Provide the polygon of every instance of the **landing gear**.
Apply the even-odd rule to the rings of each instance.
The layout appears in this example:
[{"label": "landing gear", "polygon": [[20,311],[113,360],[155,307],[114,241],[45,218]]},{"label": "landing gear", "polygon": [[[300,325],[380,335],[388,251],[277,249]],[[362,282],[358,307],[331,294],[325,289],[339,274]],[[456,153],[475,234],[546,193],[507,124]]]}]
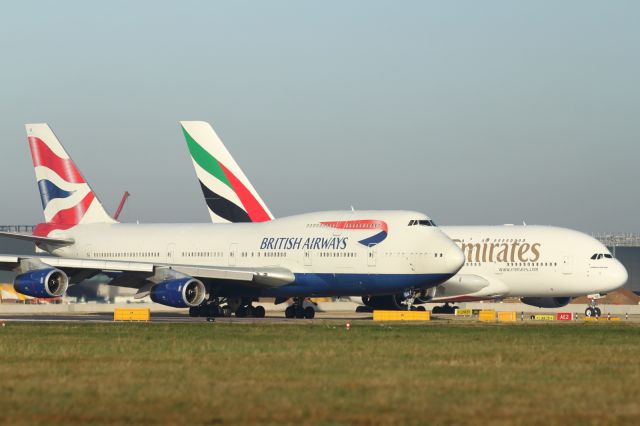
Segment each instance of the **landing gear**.
[{"label": "landing gear", "polygon": [[263,306],[253,306],[251,298],[236,299],[212,298],[205,304],[195,307],[189,308],[189,317],[207,317],[211,318],[218,317],[231,317],[233,313],[238,318],[250,317],[261,318],[265,317],[266,312]]},{"label": "landing gear", "polygon": [[237,308],[235,313],[236,317],[242,318],[245,317],[264,318],[266,313],[263,306],[242,305]]},{"label": "landing gear", "polygon": [[254,317],[259,318],[264,318],[266,313],[265,310],[266,309],[262,306],[258,305],[259,306],[254,307],[253,314]]},{"label": "landing gear", "polygon": [[294,303],[288,306],[285,310],[285,318],[296,318],[303,319],[301,318],[312,319],[315,317],[315,309],[311,306],[303,307],[304,298],[298,297],[294,299]]},{"label": "landing gear", "polygon": [[455,310],[460,308],[457,306],[452,306],[448,303],[444,303],[446,304],[442,306],[436,306],[432,309],[432,313],[437,314],[455,314]]},{"label": "landing gear", "polygon": [[601,312],[600,308],[596,307],[588,307],[585,311],[585,316],[590,317],[594,317],[598,318],[601,317]]},{"label": "landing gear", "polygon": [[219,305],[216,300],[196,307],[189,308],[189,317],[216,317],[221,316],[221,310]]},{"label": "landing gear", "polygon": [[593,299],[590,299],[590,305],[585,311],[585,316],[590,317],[594,317],[598,318],[601,317],[601,312],[600,308],[597,307],[597,303],[595,298],[591,298]]}]

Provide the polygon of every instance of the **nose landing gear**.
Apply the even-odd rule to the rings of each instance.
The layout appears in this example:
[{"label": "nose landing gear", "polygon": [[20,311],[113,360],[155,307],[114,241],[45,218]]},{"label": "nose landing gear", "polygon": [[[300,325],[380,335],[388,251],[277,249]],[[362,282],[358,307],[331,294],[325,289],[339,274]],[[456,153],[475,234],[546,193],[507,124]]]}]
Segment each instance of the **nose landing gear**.
[{"label": "nose landing gear", "polygon": [[601,317],[601,312],[600,308],[597,307],[597,303],[595,298],[591,298],[590,301],[590,306],[586,308],[585,312],[585,316],[590,317],[594,317],[598,318]]}]

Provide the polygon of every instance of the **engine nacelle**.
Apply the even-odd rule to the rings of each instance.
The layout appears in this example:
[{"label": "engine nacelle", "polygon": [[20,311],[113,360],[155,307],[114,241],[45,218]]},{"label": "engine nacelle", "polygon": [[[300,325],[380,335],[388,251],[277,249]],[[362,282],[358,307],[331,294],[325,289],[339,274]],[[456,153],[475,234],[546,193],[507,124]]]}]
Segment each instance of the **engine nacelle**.
[{"label": "engine nacelle", "polygon": [[195,307],[203,303],[206,296],[206,288],[202,282],[194,278],[182,278],[164,281],[156,285],[151,289],[150,294],[152,301],[164,305],[178,308]]},{"label": "engine nacelle", "polygon": [[19,275],[14,279],[14,289],[19,293],[37,298],[51,298],[60,297],[64,295],[68,287],[69,281],[68,277],[63,271],[53,268],[33,270]]},{"label": "engine nacelle", "polygon": [[528,305],[537,307],[542,308],[558,308],[566,306],[571,301],[571,297],[526,297],[521,299],[521,302]]}]

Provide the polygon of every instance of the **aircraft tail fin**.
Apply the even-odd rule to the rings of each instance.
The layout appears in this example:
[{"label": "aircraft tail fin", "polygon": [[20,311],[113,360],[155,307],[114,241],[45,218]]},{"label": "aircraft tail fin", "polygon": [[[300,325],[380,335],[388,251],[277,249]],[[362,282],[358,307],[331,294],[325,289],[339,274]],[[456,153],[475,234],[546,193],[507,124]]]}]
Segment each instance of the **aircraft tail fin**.
[{"label": "aircraft tail fin", "polygon": [[53,132],[47,124],[26,124],[26,130],[44,213],[45,223],[37,225],[33,235],[46,236],[54,230],[62,230],[71,228],[79,224],[96,223],[115,223],[113,219],[105,210],[93,191],[88,184]]},{"label": "aircraft tail fin", "polygon": [[273,216],[264,202],[217,135],[209,123],[200,121],[180,121],[181,125],[199,182],[213,223],[244,222],[261,222],[271,220]]}]

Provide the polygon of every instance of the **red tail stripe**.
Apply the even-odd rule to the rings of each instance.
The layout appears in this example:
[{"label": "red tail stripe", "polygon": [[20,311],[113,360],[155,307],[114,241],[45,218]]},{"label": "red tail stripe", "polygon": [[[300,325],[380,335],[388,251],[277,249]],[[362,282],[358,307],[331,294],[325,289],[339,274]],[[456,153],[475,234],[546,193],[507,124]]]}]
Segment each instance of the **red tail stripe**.
[{"label": "red tail stripe", "polygon": [[34,167],[41,166],[49,168],[55,172],[64,180],[71,183],[85,183],[84,179],[71,159],[64,159],[58,156],[39,138],[31,135],[28,140],[32,156]]},{"label": "red tail stripe", "polygon": [[95,198],[93,192],[90,192],[76,205],[70,208],[62,210],[55,214],[49,223],[37,225],[32,235],[41,236],[47,236],[52,230],[59,229],[68,229],[78,224],[82,219]]},{"label": "red tail stripe", "polygon": [[233,173],[228,170],[224,165],[219,162],[221,167],[233,189],[236,193],[247,212],[252,222],[259,222],[268,221],[272,219],[268,213],[264,209],[258,201],[252,194]]},{"label": "red tail stripe", "polygon": [[45,223],[41,223],[36,225],[32,234],[35,236],[39,236],[44,237],[48,236],[51,231],[55,230],[65,230],[70,228],[75,225],[69,224],[61,224]]}]

